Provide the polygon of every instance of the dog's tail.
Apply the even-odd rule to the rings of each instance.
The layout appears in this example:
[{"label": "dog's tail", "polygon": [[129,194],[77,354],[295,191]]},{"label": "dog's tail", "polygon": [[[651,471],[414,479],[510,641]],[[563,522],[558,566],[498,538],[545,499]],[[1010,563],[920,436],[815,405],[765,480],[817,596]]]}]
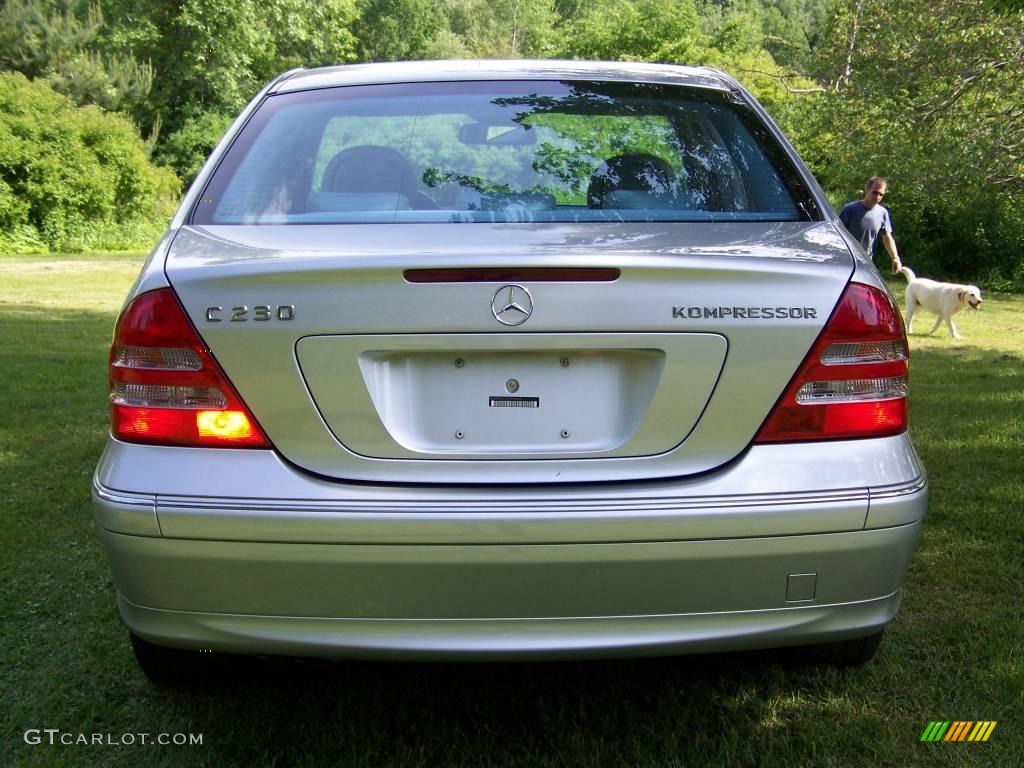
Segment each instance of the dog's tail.
[{"label": "dog's tail", "polygon": [[908,283],[916,279],[916,274],[908,267],[904,266],[899,270],[904,276],[907,279]]}]

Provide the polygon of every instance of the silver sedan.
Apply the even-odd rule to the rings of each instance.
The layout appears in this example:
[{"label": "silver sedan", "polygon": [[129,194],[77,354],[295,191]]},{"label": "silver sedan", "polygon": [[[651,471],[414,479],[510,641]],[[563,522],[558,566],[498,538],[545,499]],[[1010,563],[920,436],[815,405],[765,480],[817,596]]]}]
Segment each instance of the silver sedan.
[{"label": "silver sedan", "polygon": [[926,506],[928,484],[907,432],[908,350],[902,320],[881,278],[837,221],[817,184],[766,112],[735,80],[710,68],[547,61],[361,65],[285,73],[254,97],[210,157],[145,266],[119,318],[110,355],[111,436],[94,478],[94,516],[139,661],[153,680],[173,679],[198,651],[375,658],[537,658],[668,654],[804,645],[821,659],[856,664],[870,659],[895,612]]}]

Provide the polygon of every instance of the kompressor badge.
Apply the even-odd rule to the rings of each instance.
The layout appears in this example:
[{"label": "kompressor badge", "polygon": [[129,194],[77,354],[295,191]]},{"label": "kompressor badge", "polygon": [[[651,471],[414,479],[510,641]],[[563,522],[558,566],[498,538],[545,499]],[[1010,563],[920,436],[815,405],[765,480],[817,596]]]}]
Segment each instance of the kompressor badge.
[{"label": "kompressor badge", "polygon": [[672,318],[677,319],[681,318],[693,319],[817,319],[817,309],[813,307],[749,307],[727,306],[677,306],[672,308]]}]

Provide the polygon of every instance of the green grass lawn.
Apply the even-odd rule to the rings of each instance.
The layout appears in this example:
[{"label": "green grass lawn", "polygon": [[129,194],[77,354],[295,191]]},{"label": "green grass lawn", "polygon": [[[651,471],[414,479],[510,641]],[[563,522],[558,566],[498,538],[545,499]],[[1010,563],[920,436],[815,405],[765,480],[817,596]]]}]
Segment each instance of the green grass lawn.
[{"label": "green grass lawn", "polygon": [[[139,268],[142,255],[0,257],[0,621],[2,625],[0,766],[257,766],[498,766],[754,765],[773,766],[1021,766],[1024,758],[1024,296],[988,295],[982,312],[960,314],[961,340],[912,336],[912,431],[933,485],[930,510],[906,584],[904,604],[875,662],[859,670],[792,667],[767,654],[583,663],[454,665],[294,662],[248,665],[252,676],[209,692],[165,693],[153,689],[135,666],[115,605],[112,580],[92,527],[89,497],[90,477],[106,436],[106,351],[116,311]],[[67,734],[202,734],[203,745],[73,745],[25,744],[25,730],[51,728]],[[920,743],[929,720],[998,720],[988,743]]]}]

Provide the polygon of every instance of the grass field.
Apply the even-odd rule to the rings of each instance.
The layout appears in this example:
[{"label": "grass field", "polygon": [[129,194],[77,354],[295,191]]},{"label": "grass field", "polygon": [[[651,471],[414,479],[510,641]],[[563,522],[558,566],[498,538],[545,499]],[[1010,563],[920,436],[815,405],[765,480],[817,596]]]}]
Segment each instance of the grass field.
[{"label": "grass field", "polygon": [[[115,608],[113,583],[90,521],[89,480],[107,433],[105,356],[114,317],[143,257],[136,255],[73,257],[0,257],[0,672],[0,766],[636,766],[1021,766],[1024,758],[1024,296],[987,295],[983,311],[960,315],[961,340],[913,336],[911,429],[933,484],[930,510],[906,584],[904,605],[874,662],[859,670],[792,667],[767,654],[562,664],[417,665],[298,662],[249,665],[250,676],[210,692],[162,693],[151,687],[136,667]],[[920,736],[930,720],[997,720],[988,743],[920,743]],[[26,744],[28,729],[58,729],[72,739],[97,733],[118,745],[80,744]],[[125,744],[125,734],[202,734],[202,745]]]}]

